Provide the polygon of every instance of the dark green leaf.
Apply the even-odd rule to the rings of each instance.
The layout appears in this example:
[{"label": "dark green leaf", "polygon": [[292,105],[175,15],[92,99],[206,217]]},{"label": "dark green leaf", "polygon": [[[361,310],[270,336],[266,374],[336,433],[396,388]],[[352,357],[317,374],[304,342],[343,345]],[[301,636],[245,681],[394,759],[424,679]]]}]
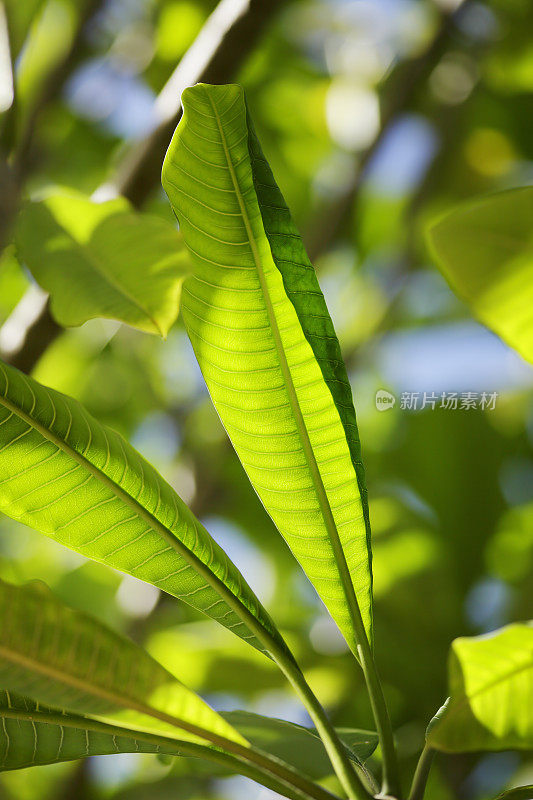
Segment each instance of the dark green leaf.
[{"label": "dark green leaf", "polygon": [[[222,712],[223,717],[249,741],[255,746],[284,760],[314,779],[320,779],[332,773],[331,764],[322,743],[315,730],[282,720],[243,711]],[[360,766],[371,756],[378,744],[378,737],[374,732],[343,728],[336,730],[346,746],[348,754],[353,761]]]}]

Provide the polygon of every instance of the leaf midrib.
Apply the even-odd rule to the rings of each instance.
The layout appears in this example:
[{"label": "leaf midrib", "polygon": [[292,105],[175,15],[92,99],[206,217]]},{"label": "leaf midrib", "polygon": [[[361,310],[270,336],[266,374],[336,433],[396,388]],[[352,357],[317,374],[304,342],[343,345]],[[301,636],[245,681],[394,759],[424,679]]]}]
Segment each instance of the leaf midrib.
[{"label": "leaf midrib", "polygon": [[218,111],[212,97],[207,93],[218,128],[225,157],[257,271],[278,356],[291,408],[295,418],[298,432],[304,453],[318,498],[320,509],[334,552],[348,608],[355,630],[360,630],[362,623],[361,613],[351,578],[350,573],[330,504],[313,450],[286,356],[279,328],[272,303],[247,210],[239,185]]},{"label": "leaf midrib", "polygon": [[[0,393],[0,404],[12,412],[85,468],[98,480],[106,486],[154,530],[160,534],[176,552],[200,574],[209,586],[216,591],[247,626],[266,649],[273,652],[279,648],[278,643],[274,641],[271,635],[248,609],[202,561],[192,552],[167,528],[161,523],[135,499],[84,456],[79,453],[66,442],[13,403],[5,396]],[[7,375],[4,370],[7,393],[9,384]]]}]

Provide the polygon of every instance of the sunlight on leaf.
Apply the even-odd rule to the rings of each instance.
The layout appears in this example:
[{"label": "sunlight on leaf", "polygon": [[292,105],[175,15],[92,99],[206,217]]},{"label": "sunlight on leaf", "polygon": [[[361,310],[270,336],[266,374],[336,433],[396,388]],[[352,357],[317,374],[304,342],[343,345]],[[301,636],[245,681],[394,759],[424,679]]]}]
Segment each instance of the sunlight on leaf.
[{"label": "sunlight on leaf", "polygon": [[486,636],[456,639],[452,646],[449,665],[449,685],[451,698],[429,725],[427,737],[429,744],[436,749],[452,752],[464,752],[480,750],[529,749],[533,747],[533,707],[531,703],[533,692],[533,623],[512,624]]},{"label": "sunlight on leaf", "polygon": [[372,636],[372,607],[369,528],[363,468],[351,392],[338,341],[314,272],[251,125],[242,89],[237,86],[210,86],[201,84],[183,92],[184,116],[169,147],[163,169],[163,185],[177,216],[194,265],[194,273],[185,282],[183,292],[183,318],[214,403],[256,491],[336,621],[352,649],[357,651],[354,621],[361,612],[368,635]]},{"label": "sunlight on leaf", "polygon": [[214,619],[262,651],[264,647],[250,630],[258,628],[282,649],[285,645],[270,618],[237,569],[171,487],[119,434],[98,422],[75,400],[46,387],[15,369],[0,362],[0,509],[6,514],[28,524],[83,555],[135,576],[183,600]]},{"label": "sunlight on leaf", "polygon": [[485,197],[456,208],[431,225],[428,231],[428,241],[436,262],[456,293],[470,304],[474,313],[526,359],[533,363],[533,235],[531,221],[533,213],[533,187],[521,187]]}]

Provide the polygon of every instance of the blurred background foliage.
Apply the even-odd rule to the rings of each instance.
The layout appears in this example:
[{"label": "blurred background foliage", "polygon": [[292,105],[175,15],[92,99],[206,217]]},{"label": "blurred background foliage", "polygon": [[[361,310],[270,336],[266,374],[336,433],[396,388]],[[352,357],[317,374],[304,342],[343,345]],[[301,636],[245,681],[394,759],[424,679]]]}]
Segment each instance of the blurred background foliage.
[{"label": "blurred background foliage", "polygon": [[[412,768],[428,720],[446,696],[446,650],[454,636],[488,631],[507,622],[532,617],[533,563],[533,373],[517,355],[473,319],[430,262],[423,235],[426,222],[457,202],[484,192],[531,183],[533,176],[533,6],[529,0],[278,0],[269,14],[256,6],[249,13],[265,17],[257,38],[238,41],[240,68],[219,80],[242,82],[264,150],[313,257],[349,368],[366,464],[374,547],[376,650],[406,772]],[[77,397],[100,419],[123,433],[168,479],[238,565],[292,643],[313,686],[339,725],[372,727],[362,679],[341,638],[253,492],[212,407],[179,320],[165,342],[111,322],[93,321],[56,336],[32,366],[36,379]],[[108,180],[157,123],[157,95],[198,34],[216,3],[204,0],[7,0],[6,9],[16,73],[16,103],[2,129],[2,147],[16,154],[20,195],[30,196],[53,184],[91,193]],[[42,578],[70,605],[93,613],[134,637],[218,709],[246,708],[306,724],[305,715],[271,664],[230,634],[150,586],[86,560],[40,535],[3,517],[0,521],[0,576],[14,582]],[[0,775],[0,797],[9,800],[241,800],[266,800],[273,795],[243,779],[221,775],[193,760],[171,764],[151,756],[123,755]],[[433,800],[491,798],[508,784],[533,782],[533,761],[527,755],[503,754],[439,757],[427,794]],[[0,259],[0,346],[8,354],[16,348],[32,278],[9,245]],[[452,392],[498,392],[494,410],[401,409],[401,392]],[[143,209],[172,219],[156,173]],[[376,410],[375,395],[380,388],[393,392],[398,402],[384,413]]]}]

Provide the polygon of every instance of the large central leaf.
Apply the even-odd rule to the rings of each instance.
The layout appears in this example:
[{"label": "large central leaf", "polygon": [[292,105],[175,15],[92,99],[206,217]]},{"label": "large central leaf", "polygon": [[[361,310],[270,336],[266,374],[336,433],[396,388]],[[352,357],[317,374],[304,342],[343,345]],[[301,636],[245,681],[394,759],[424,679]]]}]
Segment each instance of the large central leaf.
[{"label": "large central leaf", "polygon": [[371,637],[372,615],[369,526],[359,442],[351,392],[336,336],[314,272],[253,131],[241,87],[199,85],[183,92],[184,115],[170,146],[163,169],[163,184],[179,222],[196,271],[185,281],[182,298],[183,317],[211,396],[238,454],[262,502],[307,573],[353,650],[357,650],[353,623],[360,610],[367,632]]},{"label": "large central leaf", "polygon": [[237,569],[170,486],[119,434],[99,423],[75,400],[45,387],[10,366],[0,363],[0,510],[51,536],[57,541],[89,557],[153,584],[213,618],[261,650],[265,649],[254,634],[263,634],[282,648],[286,648],[268,615]]}]

